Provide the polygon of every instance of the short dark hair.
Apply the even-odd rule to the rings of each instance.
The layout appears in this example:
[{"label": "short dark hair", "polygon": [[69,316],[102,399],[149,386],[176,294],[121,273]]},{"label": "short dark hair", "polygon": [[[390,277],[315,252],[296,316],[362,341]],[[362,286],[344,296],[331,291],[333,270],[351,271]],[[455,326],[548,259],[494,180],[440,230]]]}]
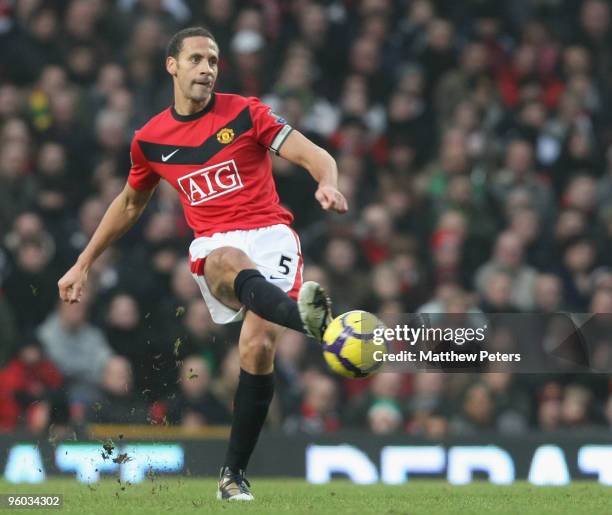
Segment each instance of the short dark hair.
[{"label": "short dark hair", "polygon": [[214,37],[210,31],[203,27],[198,26],[194,27],[189,27],[181,30],[172,36],[167,46],[166,56],[177,58],[183,46],[184,39],[191,37],[205,37],[210,39],[218,45]]}]

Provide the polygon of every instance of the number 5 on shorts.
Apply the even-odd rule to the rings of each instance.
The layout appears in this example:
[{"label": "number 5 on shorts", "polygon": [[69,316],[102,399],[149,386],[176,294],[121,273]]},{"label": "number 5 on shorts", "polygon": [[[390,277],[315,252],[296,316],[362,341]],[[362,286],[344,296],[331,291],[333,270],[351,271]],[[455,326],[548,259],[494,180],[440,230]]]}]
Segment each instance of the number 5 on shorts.
[{"label": "number 5 on shorts", "polygon": [[292,257],[284,256],[286,255],[281,255],[278,267],[283,275],[289,275],[290,271],[290,267],[286,264],[292,262]]}]

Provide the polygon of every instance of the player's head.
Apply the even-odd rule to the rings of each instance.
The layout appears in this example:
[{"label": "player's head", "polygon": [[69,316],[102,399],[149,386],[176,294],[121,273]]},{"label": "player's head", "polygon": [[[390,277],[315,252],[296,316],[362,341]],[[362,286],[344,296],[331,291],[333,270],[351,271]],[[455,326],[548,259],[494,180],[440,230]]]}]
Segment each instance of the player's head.
[{"label": "player's head", "polygon": [[212,34],[206,29],[202,27],[190,27],[177,32],[170,40],[167,48],[166,69],[173,78],[175,93],[196,103],[205,101],[212,93],[218,72],[219,48]]}]

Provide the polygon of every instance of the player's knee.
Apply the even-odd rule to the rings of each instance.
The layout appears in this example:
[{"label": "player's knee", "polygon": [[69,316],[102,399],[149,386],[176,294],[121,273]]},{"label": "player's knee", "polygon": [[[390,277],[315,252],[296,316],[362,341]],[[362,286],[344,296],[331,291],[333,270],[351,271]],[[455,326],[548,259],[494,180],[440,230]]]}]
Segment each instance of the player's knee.
[{"label": "player's knee", "polygon": [[233,298],[233,286],[236,275],[243,269],[252,267],[251,261],[245,253],[239,249],[232,247],[220,247],[222,248],[216,249],[207,256],[204,273],[211,291],[216,297],[222,299],[228,298]]},{"label": "player's knee", "polygon": [[272,366],[275,352],[275,334],[264,332],[259,335],[247,339],[241,342],[240,354],[241,366],[253,373],[267,373]]}]

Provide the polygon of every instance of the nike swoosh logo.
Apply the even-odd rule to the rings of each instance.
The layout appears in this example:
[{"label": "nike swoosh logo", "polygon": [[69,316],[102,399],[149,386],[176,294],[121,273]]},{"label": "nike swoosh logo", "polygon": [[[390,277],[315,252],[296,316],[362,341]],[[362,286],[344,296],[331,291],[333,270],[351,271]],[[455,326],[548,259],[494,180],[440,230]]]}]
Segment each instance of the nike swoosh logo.
[{"label": "nike swoosh logo", "polygon": [[270,280],[281,280],[286,278],[283,276],[275,276],[271,275],[270,278]]},{"label": "nike swoosh logo", "polygon": [[161,158],[163,162],[167,162],[170,158],[180,150],[180,148],[175,150],[174,151],[167,155],[164,155],[162,154]]}]

